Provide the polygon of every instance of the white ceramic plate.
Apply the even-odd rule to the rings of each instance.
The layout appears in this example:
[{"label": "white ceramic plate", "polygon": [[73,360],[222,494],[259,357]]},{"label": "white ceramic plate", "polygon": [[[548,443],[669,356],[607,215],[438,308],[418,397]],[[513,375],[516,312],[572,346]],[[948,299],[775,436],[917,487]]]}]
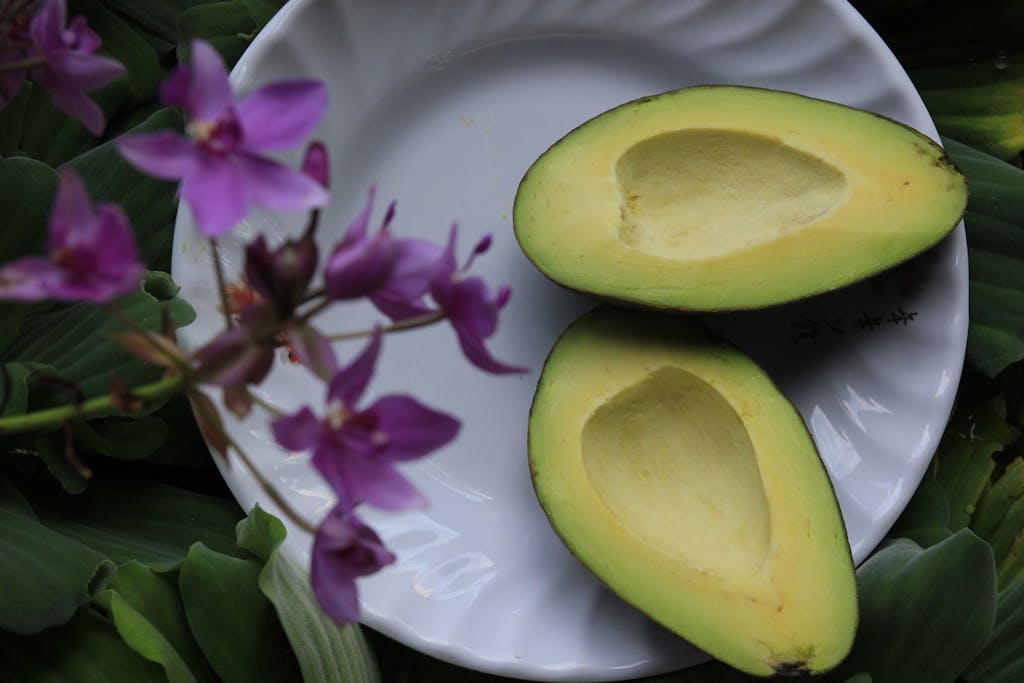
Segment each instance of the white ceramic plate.
[{"label": "white ceramic plate", "polygon": [[[591,303],[548,283],[523,257],[512,234],[511,209],[518,181],[534,159],[568,130],[608,108],[638,97],[698,83],[736,83],[791,90],[883,113],[936,136],[931,121],[900,65],[863,20],[840,0],[533,0],[300,0],[287,6],[249,48],[231,76],[239,91],[282,77],[313,76],[327,80],[332,104],[318,134],[330,144],[334,183],[322,234],[326,246],[361,206],[368,185],[376,181],[382,198],[399,200],[395,233],[442,240],[457,219],[465,251],[483,232],[495,233],[495,247],[476,264],[491,283],[509,283],[515,291],[492,347],[499,358],[533,368],[525,377],[490,377],[465,363],[447,327],[389,338],[372,393],[409,392],[465,420],[459,441],[406,471],[431,500],[428,511],[365,515],[398,554],[398,564],[361,584],[365,623],[421,651],[470,667],[525,678],[592,681],[629,678],[685,666],[702,658],[603,588],[560,544],[532,494],[525,451],[527,414],[542,361],[558,334]],[[764,363],[807,420],[833,477],[855,557],[861,561],[890,527],[919,482],[948,417],[962,365],[967,321],[965,242],[962,227],[937,248],[901,268],[839,293],[768,311],[708,318],[708,322]],[[313,518],[326,512],[330,493],[302,456],[275,448],[264,420],[258,417],[229,428],[289,500]],[[220,324],[208,254],[183,210],[176,229],[174,273],[200,317],[181,337],[192,346],[206,340]],[[263,388],[268,399],[289,410],[322,400],[322,390],[301,368],[276,369]],[[259,230],[278,236],[299,229],[299,218],[254,215],[224,245],[225,266],[238,273],[241,244]],[[238,463],[223,473],[242,505],[275,508]],[[337,331],[365,326],[377,318],[369,308],[354,305],[335,312],[322,327]],[[308,557],[309,537],[293,529],[287,547],[303,563]]]}]

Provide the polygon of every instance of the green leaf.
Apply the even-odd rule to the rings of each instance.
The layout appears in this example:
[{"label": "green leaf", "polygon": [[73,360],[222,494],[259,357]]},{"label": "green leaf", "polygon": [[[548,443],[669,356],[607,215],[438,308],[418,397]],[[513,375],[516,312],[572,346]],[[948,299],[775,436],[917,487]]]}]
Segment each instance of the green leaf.
[{"label": "green leaf", "polygon": [[167,426],[159,417],[143,416],[134,418],[111,418],[94,420],[90,422],[78,421],[74,422],[74,431],[77,445],[84,450],[110,457],[126,460],[137,460],[147,457],[162,445],[167,435]]},{"label": "green leaf", "polygon": [[191,549],[181,569],[179,584],[182,600],[192,632],[210,664],[224,683],[273,683],[298,679],[299,671],[273,607],[257,585],[261,566],[256,560],[241,559],[218,553],[197,542]]},{"label": "green leaf", "polygon": [[52,529],[77,540],[118,563],[136,560],[156,570],[172,569],[185,559],[191,545],[197,541],[222,552],[236,553],[234,529],[242,514],[234,502],[225,498],[203,495],[150,480],[107,474],[96,479],[84,494],[74,497],[47,494],[42,490],[33,490],[33,501],[42,522]]},{"label": "green leaf", "polygon": [[103,0],[104,4],[117,12],[137,26],[142,27],[162,40],[172,44],[176,43],[178,38],[177,27],[177,19],[184,10],[193,5],[200,4],[205,0],[148,0],[144,3],[140,3],[136,0]]},{"label": "green leaf", "polygon": [[262,29],[284,5],[284,2],[277,0],[241,0],[242,4],[246,7],[254,23],[258,29]]},{"label": "green leaf", "polygon": [[264,562],[258,581],[261,591],[273,603],[282,626],[296,654],[304,683],[376,683],[381,680],[375,660],[357,624],[339,628],[322,612],[310,587],[307,574],[278,550],[286,535],[285,525],[257,505],[237,527],[238,547],[247,550]]},{"label": "green leaf", "polygon": [[954,681],[981,650],[991,633],[996,611],[996,577],[991,548],[967,528],[928,549],[923,549],[911,540],[899,539],[889,544],[866,561],[858,570],[858,585],[860,596],[860,623],[856,640],[850,655],[832,675],[840,680],[867,671],[875,683],[905,683],[909,681]]},{"label": "green leaf", "polygon": [[952,534],[949,523],[950,517],[950,509],[949,498],[943,485],[930,476],[926,476],[923,480],[909,503],[888,534],[888,538],[908,538],[923,547],[929,547],[943,541]]},{"label": "green leaf", "polygon": [[50,94],[41,88],[35,87],[30,91],[26,107],[27,115],[23,118],[18,145],[19,152],[55,168],[69,159],[95,146],[97,139],[77,120],[72,118],[54,106]]},{"label": "green leaf", "polygon": [[[131,224],[139,246],[141,259],[152,270],[169,271],[174,224],[177,208],[177,184],[145,176],[132,168],[117,152],[113,142],[106,142],[72,159],[69,163],[82,177],[94,200],[118,203],[122,206]],[[166,130],[181,130],[183,124],[179,112],[163,108],[128,133],[135,134]]]},{"label": "green leaf", "polygon": [[161,665],[164,669],[170,683],[216,683],[217,678],[191,633],[177,587],[178,573],[158,574],[138,562],[130,561],[119,568],[117,577],[105,593],[104,600],[109,602],[109,609],[113,622],[126,644],[145,658]]},{"label": "green leaf", "polygon": [[970,683],[1018,683],[1024,679],[1024,582],[1019,581],[1009,589],[999,594],[995,623],[991,636],[983,649],[971,663],[962,677]]},{"label": "green leaf", "polygon": [[0,632],[0,658],[3,662],[4,680],[37,683],[166,683],[166,679],[158,666],[141,658],[123,642],[110,622],[91,609],[81,609],[67,625],[51,629],[32,637],[21,637]]},{"label": "green leaf", "polygon": [[242,3],[233,0],[224,2],[216,2],[194,6],[186,10],[178,18],[178,28],[180,37],[177,54],[179,62],[184,63],[190,61],[191,41],[196,38],[203,39],[212,45],[222,56],[226,64],[234,64],[249,45],[257,28],[252,15],[247,7]]},{"label": "green leaf", "polygon": [[43,253],[48,233],[48,215],[57,184],[57,173],[44,163],[25,157],[0,158],[0,213],[3,217],[4,230],[0,230],[0,264],[25,255]]},{"label": "green leaf", "polygon": [[[162,368],[146,365],[109,339],[110,334],[124,329],[121,323],[112,317],[102,308],[90,304],[82,303],[54,311],[33,315],[23,322],[19,335],[8,350],[9,360],[42,363],[52,366],[63,379],[75,384],[86,398],[108,394],[112,373],[116,373],[131,387],[158,380],[164,372]],[[161,302],[148,293],[141,290],[117,299],[114,303],[124,315],[137,325],[149,330],[160,330],[162,321],[162,312],[165,306],[175,327],[180,327],[194,320],[194,311],[183,299]],[[30,398],[30,408],[35,409],[70,403],[67,394],[52,392],[38,392]]]},{"label": "green leaf", "polygon": [[997,566],[1003,563],[1009,555],[1018,536],[1024,528],[1024,460],[1017,458],[1010,462],[1002,475],[994,482],[981,499],[971,525],[977,534],[991,545]]},{"label": "green leaf", "polygon": [[970,318],[967,353],[969,362],[990,377],[994,377],[1009,365],[1024,358],[1024,171],[951,139],[944,138],[943,142],[952,159],[966,174],[971,190],[965,221],[969,253],[970,283]]},{"label": "green leaf", "polygon": [[0,478],[0,587],[0,630],[21,634],[31,634],[68,621],[79,607],[87,602],[94,587],[105,580],[115,568],[101,554],[66,536],[43,525],[27,507],[25,499],[6,478]]},{"label": "green leaf", "polygon": [[53,368],[45,364],[22,362],[4,363],[0,368],[0,372],[3,376],[0,380],[0,415],[6,416],[22,414],[26,411],[29,392],[29,386],[36,374],[52,374]]},{"label": "green leaf", "polygon": [[34,450],[49,472],[59,483],[64,491],[69,494],[76,495],[80,494],[87,489],[89,482],[88,475],[72,465],[68,458],[66,437],[63,430],[58,430],[36,435],[33,441]]},{"label": "green leaf", "polygon": [[20,151],[20,138],[29,99],[33,85],[26,82],[14,99],[9,102],[5,108],[0,109],[0,157],[16,156]]}]

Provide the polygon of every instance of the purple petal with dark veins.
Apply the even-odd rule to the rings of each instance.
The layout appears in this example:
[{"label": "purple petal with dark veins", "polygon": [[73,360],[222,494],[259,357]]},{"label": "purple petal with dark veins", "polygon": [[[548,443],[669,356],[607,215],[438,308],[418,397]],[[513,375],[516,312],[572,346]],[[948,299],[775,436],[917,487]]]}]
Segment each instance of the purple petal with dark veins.
[{"label": "purple petal with dark veins", "polygon": [[313,447],[319,442],[323,430],[321,420],[307,407],[305,406],[293,414],[274,419],[271,424],[275,439],[281,446],[292,451],[304,451]]},{"label": "purple petal with dark veins", "polygon": [[368,410],[377,416],[377,428],[386,439],[379,456],[389,461],[402,461],[421,457],[447,444],[455,438],[460,428],[460,422],[447,414],[428,408],[411,397],[402,395],[390,395],[377,400]]},{"label": "purple petal with dark veins", "polygon": [[324,187],[306,174],[269,159],[249,154],[240,154],[235,157],[238,166],[244,176],[244,182],[251,200],[255,204],[271,211],[288,211],[305,210],[322,206],[329,200],[329,195]]},{"label": "purple petal with dark veins", "polygon": [[159,178],[174,180],[179,180],[189,175],[197,168],[199,155],[191,140],[173,131],[161,131],[152,133],[144,133],[120,137],[115,140],[116,149],[128,162],[146,174]]},{"label": "purple petal with dark veins", "polygon": [[320,80],[294,80],[273,83],[257,90],[238,102],[235,109],[238,120],[244,132],[243,143],[244,148],[251,151],[275,151],[293,148],[301,145],[317,126],[327,107],[327,89]]},{"label": "purple petal with dark veins", "polygon": [[382,343],[382,335],[379,329],[375,329],[374,333],[367,345],[353,361],[335,374],[329,385],[327,398],[329,402],[340,401],[347,407],[353,407],[362,396],[373,374]]}]

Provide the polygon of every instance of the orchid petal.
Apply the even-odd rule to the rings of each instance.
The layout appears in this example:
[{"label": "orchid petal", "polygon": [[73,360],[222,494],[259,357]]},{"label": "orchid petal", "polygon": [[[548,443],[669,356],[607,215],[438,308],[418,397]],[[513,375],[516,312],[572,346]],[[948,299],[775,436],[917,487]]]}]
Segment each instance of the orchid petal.
[{"label": "orchid petal", "polygon": [[492,354],[487,350],[482,339],[475,336],[463,333],[456,327],[459,343],[467,359],[475,366],[487,372],[494,374],[516,374],[526,372],[529,368],[502,363],[494,358]]},{"label": "orchid petal", "polygon": [[44,52],[64,48],[63,31],[66,24],[67,10],[65,0],[49,0],[36,12],[30,23],[29,30],[32,41],[36,47]]},{"label": "orchid petal", "polygon": [[92,202],[84,183],[77,174],[69,168],[61,168],[59,176],[59,183],[49,219],[49,251],[56,251],[76,242],[88,241],[94,236],[95,226]]},{"label": "orchid petal", "polygon": [[180,64],[171,71],[160,86],[160,101],[164,106],[186,107],[189,101],[189,91],[191,79],[191,70],[188,65]]},{"label": "orchid petal", "polygon": [[295,80],[273,83],[263,87],[248,95],[238,103],[235,110],[244,134],[244,147],[251,151],[274,151],[298,147],[313,132],[323,115],[327,105],[327,89],[321,81],[311,80]]},{"label": "orchid petal", "polygon": [[103,87],[109,84],[125,71],[125,67],[115,60],[83,52],[67,50],[61,50],[47,56],[48,69],[55,73],[60,80],[79,90],[90,90]]},{"label": "orchid petal", "polygon": [[402,395],[391,395],[379,399],[367,410],[376,414],[378,431],[384,434],[386,441],[381,457],[391,461],[407,460],[421,457],[445,445],[454,439],[459,432],[460,424],[458,420],[444,413],[428,408],[411,397]]},{"label": "orchid petal", "polygon": [[252,202],[257,205],[272,211],[286,211],[305,210],[322,206],[330,199],[325,188],[308,175],[266,158],[248,154],[239,154],[236,159]]},{"label": "orchid petal", "polygon": [[6,264],[0,270],[0,300],[28,302],[39,301],[49,298],[51,288],[50,283],[60,278],[62,273],[59,267],[50,260],[40,257],[26,257]]},{"label": "orchid petal", "polygon": [[319,141],[314,141],[308,146],[303,159],[302,168],[302,172],[311,177],[326,189],[330,183],[330,171],[329,156],[325,145]]},{"label": "orchid petal", "polygon": [[228,73],[224,63],[218,52],[208,42],[197,39],[192,41],[191,68],[187,100],[185,105],[190,117],[195,120],[210,122],[218,120],[235,102],[228,78]]},{"label": "orchid petal", "polygon": [[387,283],[392,273],[398,253],[398,247],[393,238],[385,231],[371,237],[350,243],[341,243],[327,259],[324,271],[324,279],[329,298],[334,299],[353,299],[371,295]]},{"label": "orchid petal", "polygon": [[105,126],[105,118],[101,108],[78,88],[49,82],[37,76],[36,80],[48,90],[55,107],[69,116],[79,121],[91,134],[98,136],[102,133]]},{"label": "orchid petal", "polygon": [[376,195],[376,185],[371,185],[367,192],[367,201],[365,206],[349,225],[344,233],[343,244],[364,239],[369,224],[369,220]]},{"label": "orchid petal", "polygon": [[379,461],[361,454],[352,454],[345,462],[344,476],[347,489],[354,501],[365,502],[381,509],[394,510],[425,507],[427,502],[423,495],[394,467],[388,463]]},{"label": "orchid petal", "polygon": [[292,329],[288,336],[289,345],[299,362],[325,381],[329,381],[338,370],[336,358],[333,349],[329,340],[311,325],[307,324]]},{"label": "orchid petal", "polygon": [[198,153],[191,141],[180,134],[172,131],[153,132],[120,137],[115,140],[116,150],[131,164],[148,175],[169,180],[178,180],[191,174],[198,167]]},{"label": "orchid petal", "polygon": [[328,391],[328,402],[340,400],[345,406],[354,406],[362,396],[373,374],[382,343],[382,335],[379,328],[374,330],[373,336],[361,353],[348,365],[337,372],[331,380]]},{"label": "orchid petal", "polygon": [[292,451],[304,451],[311,448],[317,444],[322,432],[321,422],[309,408],[305,406],[293,414],[274,419],[271,424],[276,441],[285,448]]},{"label": "orchid petal", "polygon": [[382,312],[393,320],[403,320],[433,312],[421,299],[429,289],[444,254],[444,249],[432,242],[415,239],[398,239],[398,256],[386,285],[371,295],[371,301]]},{"label": "orchid petal", "polygon": [[181,196],[189,205],[196,224],[199,230],[208,236],[215,237],[230,231],[249,211],[249,203],[245,185],[246,175],[229,159],[209,155],[198,157],[196,168],[182,181]]}]

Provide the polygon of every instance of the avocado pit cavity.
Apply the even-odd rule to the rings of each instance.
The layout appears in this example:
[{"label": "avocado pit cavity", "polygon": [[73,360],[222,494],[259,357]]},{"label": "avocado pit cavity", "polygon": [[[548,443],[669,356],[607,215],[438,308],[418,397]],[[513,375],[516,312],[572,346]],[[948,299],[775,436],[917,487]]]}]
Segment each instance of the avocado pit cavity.
[{"label": "avocado pit cavity", "polygon": [[735,252],[794,233],[829,212],[845,198],[846,179],[840,171],[824,161],[792,147],[775,138],[738,131],[710,129],[689,129],[655,135],[628,148],[619,158],[614,169],[622,198],[619,237],[627,246],[654,255],[678,259],[704,259]]},{"label": "avocado pit cavity", "polygon": [[673,366],[663,366],[636,384],[618,392],[594,411],[586,423],[582,436],[582,455],[588,476],[598,495],[619,521],[647,544],[682,562],[729,579],[754,576],[764,564],[771,543],[768,504],[751,438],[735,409],[711,384],[691,373]]}]

